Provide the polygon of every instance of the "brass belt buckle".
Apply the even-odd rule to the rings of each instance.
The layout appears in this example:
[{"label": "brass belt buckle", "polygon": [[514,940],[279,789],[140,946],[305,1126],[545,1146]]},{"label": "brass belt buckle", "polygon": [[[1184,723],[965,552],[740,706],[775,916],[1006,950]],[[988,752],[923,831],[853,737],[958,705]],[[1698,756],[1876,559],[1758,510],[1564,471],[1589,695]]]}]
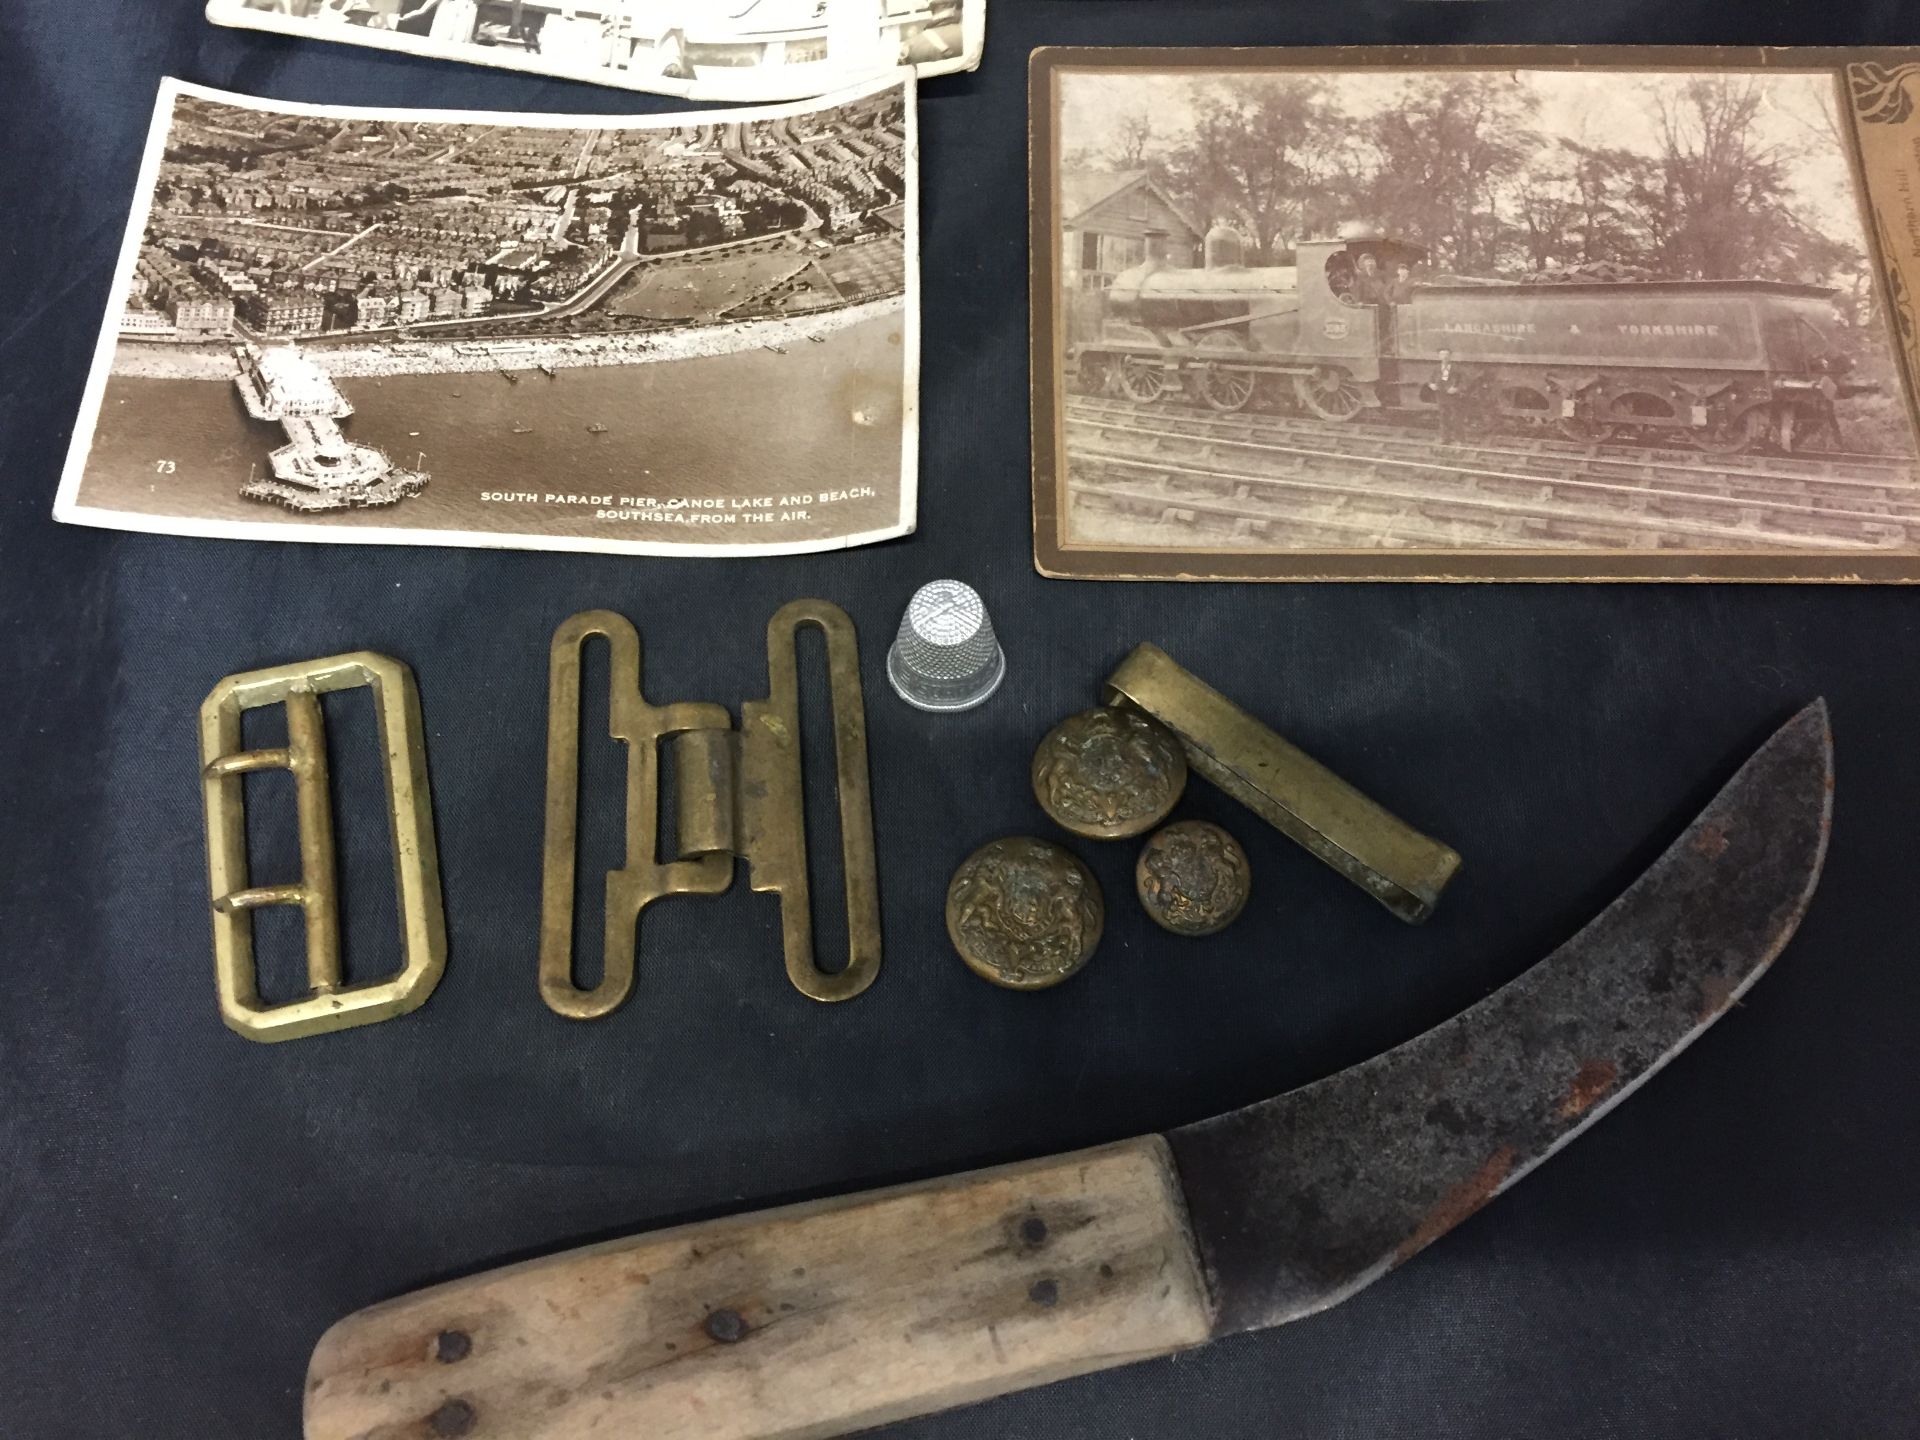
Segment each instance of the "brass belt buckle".
[{"label": "brass belt buckle", "polygon": [[[403,663],[369,651],[233,675],[217,684],[201,707],[200,725],[216,976],[221,1013],[228,1027],[257,1042],[282,1041],[376,1022],[406,1013],[426,1003],[444,971],[446,938],[419,700],[411,671]],[[376,703],[402,931],[404,966],[396,975],[350,987],[344,985],[334,831],[321,693],[370,686]],[[243,779],[246,772],[287,769],[295,782],[302,874],[298,883],[255,886],[249,883]],[[289,1003],[268,1006],[259,995],[250,911],[272,905],[298,906],[304,913],[309,995]],[[286,707],[288,742],[286,748],[242,750],[241,717],[245,710],[281,703]]]},{"label": "brass belt buckle", "polygon": [[[725,706],[705,703],[650,704],[642,694],[640,637],[625,617],[604,610],[581,613],[561,624],[550,650],[550,705],[539,979],[542,998],[557,1014],[574,1019],[599,1018],[621,1006],[634,986],[637,924],[643,912],[659,899],[676,895],[719,895],[731,886],[736,856],[750,863],[752,889],[780,895],[787,976],[803,994],[825,1003],[852,999],[874,983],[881,959],[878,893],[865,722],[856,633],[846,612],[827,602],[801,599],[782,608],[768,625],[770,696],[743,706],[739,731]],[[572,976],[578,816],[581,659],[584,643],[594,635],[607,639],[611,659],[610,734],[628,746],[624,868],[605,875],[603,978],[591,991],[576,987]],[[850,951],[847,968],[829,975],[815,965],[802,781],[796,637],[804,625],[821,629],[827,642]],[[680,859],[660,858],[660,742],[671,745],[677,793],[674,820]]]}]

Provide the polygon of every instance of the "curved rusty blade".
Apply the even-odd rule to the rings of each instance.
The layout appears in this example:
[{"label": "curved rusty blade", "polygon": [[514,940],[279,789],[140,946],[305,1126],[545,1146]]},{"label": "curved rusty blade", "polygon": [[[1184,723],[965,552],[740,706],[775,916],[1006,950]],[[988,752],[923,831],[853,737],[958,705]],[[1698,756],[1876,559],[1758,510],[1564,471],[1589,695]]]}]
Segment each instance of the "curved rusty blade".
[{"label": "curved rusty blade", "polygon": [[1794,933],[1817,883],[1826,850],[1832,803],[1832,750],[1826,705],[1817,700],[1774,735],[1655,864],[1589,926],[1520,977],[1447,1023],[1375,1059],[1283,1096],[1168,1134],[1217,1306],[1216,1335],[1281,1324],[1335,1305],[1385,1274],[1478,1210],[1610,1110],[1722,1015],[1756,981]]}]

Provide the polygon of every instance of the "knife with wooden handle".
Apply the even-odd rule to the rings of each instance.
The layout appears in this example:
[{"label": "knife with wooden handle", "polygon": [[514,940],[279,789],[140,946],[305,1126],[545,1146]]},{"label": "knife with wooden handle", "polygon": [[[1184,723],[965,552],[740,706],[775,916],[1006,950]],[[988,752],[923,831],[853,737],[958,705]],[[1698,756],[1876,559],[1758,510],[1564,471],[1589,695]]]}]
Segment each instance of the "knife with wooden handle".
[{"label": "knife with wooden handle", "polygon": [[1300,1318],[1344,1300],[1444,1234],[1580,1133],[1710,1026],[1754,983],[1795,931],[1820,875],[1831,819],[1832,753],[1825,704],[1816,702],[1772,736],[1692,825],[1620,899],[1547,959],[1453,1020],[1368,1062],[1283,1096],[1169,1134],[953,1178],[669,1230],[524,1263],[380,1304],[335,1325],[316,1348],[305,1393],[306,1440],[767,1440],[835,1436]]}]

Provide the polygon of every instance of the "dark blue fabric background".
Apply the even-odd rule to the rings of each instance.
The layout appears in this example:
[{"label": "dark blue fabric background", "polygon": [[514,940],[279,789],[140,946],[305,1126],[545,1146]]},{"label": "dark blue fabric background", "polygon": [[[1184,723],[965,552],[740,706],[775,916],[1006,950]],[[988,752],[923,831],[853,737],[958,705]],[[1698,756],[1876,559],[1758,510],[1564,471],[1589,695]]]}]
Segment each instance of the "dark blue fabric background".
[{"label": "dark blue fabric background", "polygon": [[[719,563],[180,540],[55,526],[47,516],[110,283],[156,83],[163,73],[279,98],[361,104],[612,112],[664,107],[616,92],[208,28],[195,0],[11,0],[0,39],[0,659],[9,683],[0,712],[0,1436],[207,1440],[295,1435],[307,1352],[332,1320],[380,1298],[517,1257],[687,1218],[1062,1150],[1177,1124],[1308,1080],[1416,1033],[1508,979],[1577,926],[1650,858],[1769,729],[1816,693],[1832,699],[1841,777],[1830,870],[1800,938],[1746,1003],[1618,1115],[1417,1262],[1322,1319],[888,1430],[918,1439],[1393,1437],[1896,1437],[1920,1433],[1920,1133],[1915,1094],[1914,814],[1920,809],[1920,594],[1835,588],[1098,586],[1038,580],[1028,538],[1025,54],[1037,44],[1497,41],[1895,43],[1920,40],[1920,7],[1887,0],[1739,5],[1720,0],[995,1],[986,68],[925,87],[925,487],[918,538],[840,557]],[[842,602],[864,629],[888,953],[878,988],[841,1008],[803,1001],[781,976],[773,902],[747,893],[662,906],[645,923],[640,993],[615,1019],[576,1027],[535,997],[546,637],[563,617],[593,605],[624,610],[647,638],[651,696],[737,701],[764,693],[766,617],[802,593]],[[1287,844],[1206,795],[1190,808],[1228,821],[1252,852],[1258,898],[1237,928],[1208,945],[1178,945],[1146,927],[1127,893],[1128,850],[1082,846],[1110,897],[1110,939],[1085,976],[1051,994],[1017,998],[979,983],[949,954],[939,918],[947,875],[970,847],[1005,832],[1047,833],[1023,778],[1033,743],[1138,640],[1152,638],[1469,859],[1434,925],[1409,932]],[[224,1031],[213,1008],[193,715],[223,673],[361,647],[413,665],[425,700],[451,938],[448,975],[426,1009],[397,1023],[265,1049]],[[1014,678],[991,706],[957,721],[910,713],[884,686],[884,644],[915,584],[951,572],[982,588],[1007,639]],[[338,713],[356,956],[391,955],[380,825],[365,782],[366,713]],[[602,815],[583,874],[617,859]],[[260,844],[286,858],[286,818],[266,816]]]}]

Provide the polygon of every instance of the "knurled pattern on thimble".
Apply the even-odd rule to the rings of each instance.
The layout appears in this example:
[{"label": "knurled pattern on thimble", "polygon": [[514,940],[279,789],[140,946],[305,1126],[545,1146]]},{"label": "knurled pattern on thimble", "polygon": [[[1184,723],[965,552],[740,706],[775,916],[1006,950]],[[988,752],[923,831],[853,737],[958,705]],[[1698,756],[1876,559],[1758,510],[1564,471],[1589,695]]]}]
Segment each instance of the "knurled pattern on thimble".
[{"label": "knurled pattern on thimble", "polygon": [[974,589],[956,580],[939,580],[920,587],[909,604],[888,661],[889,677],[897,692],[912,705],[928,710],[959,710],[981,703],[995,690],[1004,674],[1005,661],[983,602]]},{"label": "knurled pattern on thimble", "polygon": [[931,680],[962,681],[986,671],[993,663],[998,649],[995,633],[978,594],[959,581],[936,581],[922,587],[915,595],[903,620],[899,637],[904,662],[913,673]]}]

